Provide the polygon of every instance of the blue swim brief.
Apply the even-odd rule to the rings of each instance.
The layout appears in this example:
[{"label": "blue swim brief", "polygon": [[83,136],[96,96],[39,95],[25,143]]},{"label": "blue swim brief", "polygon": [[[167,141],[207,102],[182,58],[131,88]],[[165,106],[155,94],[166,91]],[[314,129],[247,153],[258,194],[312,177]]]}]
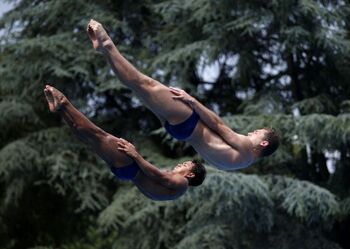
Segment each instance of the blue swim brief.
[{"label": "blue swim brief", "polygon": [[111,170],[116,177],[122,180],[133,180],[136,176],[139,170],[139,167],[137,163],[135,162],[132,163],[132,164],[122,167],[119,168],[115,167],[111,167]]},{"label": "blue swim brief", "polygon": [[193,112],[191,116],[183,122],[179,124],[173,125],[170,124],[166,121],[164,125],[165,128],[170,135],[175,138],[179,140],[183,140],[187,138],[191,135],[195,128],[200,118],[198,114],[193,110]]}]

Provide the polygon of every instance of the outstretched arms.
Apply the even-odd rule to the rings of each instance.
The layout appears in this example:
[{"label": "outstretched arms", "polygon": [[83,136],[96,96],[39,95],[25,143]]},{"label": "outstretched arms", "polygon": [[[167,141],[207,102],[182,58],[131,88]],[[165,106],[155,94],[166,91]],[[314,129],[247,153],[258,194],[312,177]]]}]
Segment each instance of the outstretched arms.
[{"label": "outstretched arms", "polygon": [[242,145],[242,140],[245,140],[242,135],[235,132],[227,126],[224,122],[217,114],[210,110],[193,97],[188,94],[184,90],[172,87],[170,87],[170,91],[174,94],[173,98],[180,100],[186,103],[190,106],[197,112],[200,117],[201,121],[206,124],[209,128],[215,132],[224,140],[231,146],[235,149],[239,150]]},{"label": "outstretched arms", "polygon": [[145,175],[164,186],[171,189],[176,190],[186,189],[188,185],[187,181],[184,177],[176,175],[160,170],[156,167],[144,159],[137,151],[134,145],[123,139],[120,139],[118,143],[118,150],[124,152],[134,160],[139,166]]}]

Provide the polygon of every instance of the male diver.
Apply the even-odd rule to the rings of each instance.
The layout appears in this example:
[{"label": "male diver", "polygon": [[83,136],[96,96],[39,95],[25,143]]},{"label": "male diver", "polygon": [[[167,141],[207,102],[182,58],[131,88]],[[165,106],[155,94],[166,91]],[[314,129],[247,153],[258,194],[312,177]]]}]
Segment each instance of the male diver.
[{"label": "male diver", "polygon": [[52,86],[46,85],[44,92],[51,112],[56,112],[64,119],[71,129],[83,142],[91,147],[109,166],[112,172],[120,179],[132,181],[143,194],[153,200],[172,200],[177,198],[184,194],[189,186],[198,186],[205,180],[206,171],[203,165],[196,161],[187,161],[177,165],[174,169],[170,170],[162,171],[147,161],[140,155],[132,144],[122,138],[118,138],[106,132],[95,125],[74,107],[66,97],[59,91]]},{"label": "male diver", "polygon": [[247,167],[259,158],[272,154],[277,148],[279,144],[279,140],[278,136],[274,130],[269,128],[258,129],[245,135],[239,134],[229,128],[220,117],[200,103],[195,99],[180,89],[170,88],[155,80],[141,73],[122,56],[106,32],[101,24],[92,19],[87,26],[87,32],[92,42],[94,49],[104,54],[111,66],[114,72],[124,85],[131,89],[161,121],[165,128],[174,138],[188,142],[204,159],[219,169],[224,170],[232,170]]}]

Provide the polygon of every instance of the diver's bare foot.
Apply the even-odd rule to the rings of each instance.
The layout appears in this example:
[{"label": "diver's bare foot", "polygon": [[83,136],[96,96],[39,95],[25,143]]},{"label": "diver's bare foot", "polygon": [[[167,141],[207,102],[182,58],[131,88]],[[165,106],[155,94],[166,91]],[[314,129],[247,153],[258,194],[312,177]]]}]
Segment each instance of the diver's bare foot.
[{"label": "diver's bare foot", "polygon": [[49,108],[51,112],[55,112],[61,110],[62,108],[68,101],[67,99],[60,91],[49,85],[46,85],[45,89],[44,90],[45,96],[47,100],[49,107]]},{"label": "diver's bare foot", "polygon": [[87,26],[87,32],[92,42],[93,46],[93,47],[96,51],[103,52],[108,45],[112,45],[113,43],[112,41],[103,27],[100,23],[92,19],[91,19]]}]

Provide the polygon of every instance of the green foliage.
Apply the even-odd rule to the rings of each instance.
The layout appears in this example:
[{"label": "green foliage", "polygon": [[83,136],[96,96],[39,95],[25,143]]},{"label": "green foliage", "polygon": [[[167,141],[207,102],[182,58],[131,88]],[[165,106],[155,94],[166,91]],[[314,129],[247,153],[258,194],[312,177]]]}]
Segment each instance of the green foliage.
[{"label": "green foliage", "polygon": [[205,43],[202,42],[202,41],[198,41],[191,44],[189,44],[184,47],[180,47],[171,51],[172,52],[164,53],[162,55],[157,57],[157,58],[153,61],[155,69],[157,65],[161,65],[174,66],[179,64],[179,63],[184,65],[185,66],[189,66],[187,65],[191,62],[191,58],[197,58],[201,56],[202,52],[205,47]]},{"label": "green foliage", "polygon": [[299,109],[302,114],[315,113],[332,114],[337,112],[336,107],[332,101],[332,99],[324,95],[320,95],[315,97],[306,99],[299,102],[295,104],[295,107]]},{"label": "green foliage", "polygon": [[71,134],[61,129],[54,128],[35,133],[22,140],[18,140],[9,144],[0,151],[0,158],[1,162],[0,175],[1,179],[7,186],[4,204],[16,203],[21,196],[24,189],[32,185],[45,187],[49,186],[54,191],[63,196],[72,196],[79,204],[75,211],[90,210],[97,210],[106,206],[108,202],[107,197],[101,193],[107,193],[106,187],[101,181],[112,177],[101,161],[97,161],[94,155],[75,141]]},{"label": "green foliage", "polygon": [[[0,27],[5,35],[1,37],[0,74],[0,244],[2,248],[28,248],[39,245],[49,248],[198,248],[340,248],[337,244],[327,240],[336,233],[331,226],[335,220],[346,227],[349,215],[348,184],[333,179],[348,179],[350,128],[349,121],[349,39],[348,35],[350,7],[348,2],[309,0],[296,1],[274,0],[265,2],[252,0],[244,1],[178,0],[116,1],[23,0],[11,1],[15,7],[0,19]],[[102,22],[124,56],[142,71],[167,84],[171,83],[182,87],[219,113],[230,127],[243,134],[260,127],[275,127],[281,133],[281,148],[274,156],[260,161],[245,172],[251,174],[210,173],[203,186],[192,190],[176,202],[153,202],[145,198],[130,184],[115,180],[104,163],[76,140],[57,116],[49,114],[42,90],[45,83],[49,82],[64,92],[72,101],[101,127],[115,134],[132,140],[146,158],[159,167],[171,167],[194,156],[190,147],[169,137],[150,114],[130,100],[131,93],[121,86],[102,56],[93,51],[84,29],[90,17]],[[341,152],[333,175],[327,171],[324,150]],[[202,68],[218,65],[217,76],[207,81],[202,72]],[[265,172],[285,174],[289,176],[259,176]],[[31,234],[27,233],[26,223],[31,225]],[[292,115],[297,108],[302,116]],[[95,228],[97,219],[102,234]],[[324,229],[330,234],[325,238]]]},{"label": "green foliage", "polygon": [[343,101],[341,104],[341,108],[343,113],[349,113],[350,111],[350,102],[348,99],[347,101]]},{"label": "green foliage", "polygon": [[[298,218],[303,223],[302,228],[305,236],[315,236],[318,226],[330,227],[339,214],[339,204],[333,195],[326,190],[309,183],[279,176],[269,176],[259,177],[254,175],[234,174],[217,172],[209,174],[203,186],[191,189],[187,194],[175,202],[155,202],[142,197],[135,187],[132,191],[119,190],[115,196],[115,200],[112,205],[103,211],[99,219],[99,226],[106,232],[115,232],[119,234],[115,244],[119,248],[159,248],[163,246],[167,248],[234,248],[249,242],[249,234],[253,234],[258,242],[250,243],[253,249],[253,244],[262,245],[267,243],[266,248],[274,242],[265,240],[264,234],[270,233],[281,237],[279,243],[288,245],[288,236],[281,236],[290,232],[288,228],[279,230],[280,223],[279,212],[284,212],[288,216],[289,223]],[[323,240],[326,245],[337,247],[330,242]],[[317,244],[309,243],[311,248],[317,248]],[[143,240],[134,240],[136,234]],[[293,244],[285,248],[292,248]]]},{"label": "green foliage", "polygon": [[326,115],[325,114],[319,115],[313,114],[307,116],[301,117],[300,122],[297,126],[300,135],[300,139],[304,144],[308,143],[314,146],[319,150],[330,149],[338,149],[346,146],[349,140],[350,132],[349,126],[350,124],[350,116],[346,114],[336,116]]},{"label": "green foliage", "polygon": [[1,150],[0,155],[1,165],[0,174],[2,181],[6,183],[7,187],[4,201],[4,205],[8,205],[11,203],[16,203],[21,195],[25,187],[25,183],[27,183],[32,179],[28,178],[18,178],[17,175],[26,175],[27,172],[34,171],[36,165],[35,161],[38,156],[37,152],[22,141],[18,141],[10,144]]},{"label": "green foliage", "polygon": [[[127,248],[159,248],[163,243],[167,247],[175,247],[176,243],[181,248],[189,243],[193,246],[193,242],[201,239],[204,246],[207,242],[211,247],[215,241],[208,238],[213,238],[220,233],[220,225],[225,231],[225,237],[229,229],[234,224],[238,226],[251,227],[258,230],[269,230],[272,226],[272,216],[271,211],[272,203],[266,191],[267,186],[255,177],[236,174],[229,176],[217,173],[208,177],[204,186],[190,190],[186,195],[176,202],[153,202],[147,199],[138,197],[139,193],[135,192],[128,193],[128,196],[122,193],[116,195],[115,208],[104,211],[104,215],[100,217],[102,228],[109,228],[113,230],[117,227],[121,227],[120,234],[117,244]],[[202,234],[208,229],[208,219],[203,219],[203,217],[211,217],[211,221],[209,227],[216,227],[217,233],[209,235]],[[144,240],[133,240],[131,236],[134,236],[132,231],[137,231],[138,235],[144,238]],[[131,200],[139,200],[134,207],[129,204],[136,202]],[[220,205],[213,205],[213,203],[223,203]],[[225,184],[226,188],[218,187]],[[257,210],[255,205],[260,206]],[[189,234],[189,237],[184,235]]]},{"label": "green foliage", "polygon": [[343,218],[344,217],[349,217],[350,215],[350,197],[345,198],[344,200],[342,200],[340,205]]},{"label": "green foliage", "polygon": [[28,248],[31,249],[53,249],[53,247],[37,246],[35,247]]},{"label": "green foliage", "polygon": [[340,212],[339,204],[336,196],[328,191],[306,181],[298,181],[288,178],[276,176],[266,177],[266,179],[269,184],[270,190],[275,200],[280,206],[284,210],[290,215],[300,219],[308,225],[322,225],[330,229]]},{"label": "green foliage", "polygon": [[43,124],[30,105],[24,101],[9,100],[5,100],[0,102],[0,141],[0,145],[3,145],[10,140],[21,137],[22,136],[29,132],[32,132],[43,127]]},{"label": "green foliage", "polygon": [[286,112],[285,107],[281,106],[279,102],[283,101],[283,96],[279,95],[276,93],[266,93],[266,94],[255,96],[255,98],[248,100],[244,101],[239,108],[242,109],[244,114],[247,115],[253,115],[268,114],[272,115],[277,114],[282,114]]},{"label": "green foliage", "polygon": [[141,209],[146,206],[145,203],[149,204],[153,203],[147,199],[139,193],[137,189],[135,188],[130,189],[125,187],[118,190],[116,194],[114,195],[114,199],[112,203],[105,209],[100,214],[98,220],[99,226],[102,231],[106,232],[111,231],[115,231],[119,233],[121,228],[125,227],[125,222],[129,217],[131,215],[135,215]]},{"label": "green foliage", "polygon": [[97,249],[110,248],[113,244],[115,238],[111,235],[107,236],[103,236],[103,234],[99,232],[96,228],[90,226],[87,232],[86,237],[77,241],[72,242],[62,246],[62,249]]}]

